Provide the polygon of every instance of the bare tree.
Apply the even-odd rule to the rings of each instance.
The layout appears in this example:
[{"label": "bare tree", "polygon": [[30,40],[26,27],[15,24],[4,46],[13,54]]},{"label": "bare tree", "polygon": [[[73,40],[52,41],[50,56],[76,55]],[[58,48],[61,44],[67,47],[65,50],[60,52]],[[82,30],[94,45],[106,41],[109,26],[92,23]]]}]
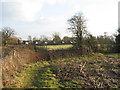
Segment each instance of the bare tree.
[{"label": "bare tree", "polygon": [[40,40],[44,42],[49,40],[50,39],[46,36],[45,35],[41,35],[39,39]]},{"label": "bare tree", "polygon": [[33,41],[36,41],[38,39],[35,37],[33,37]]},{"label": "bare tree", "polygon": [[68,22],[70,26],[68,29],[72,32],[75,37],[75,40],[77,49],[80,49],[82,53],[83,45],[83,37],[85,37],[89,34],[88,33],[86,29],[86,19],[85,21],[84,17],[82,13],[78,13],[76,14],[73,16],[71,16],[73,17],[69,19]]},{"label": "bare tree", "polygon": [[11,37],[15,35],[15,31],[11,28],[9,27],[6,27],[2,28],[2,44],[5,45],[7,44],[7,42],[10,38]]},{"label": "bare tree", "polygon": [[28,41],[32,41],[32,36],[30,34],[28,37]]}]

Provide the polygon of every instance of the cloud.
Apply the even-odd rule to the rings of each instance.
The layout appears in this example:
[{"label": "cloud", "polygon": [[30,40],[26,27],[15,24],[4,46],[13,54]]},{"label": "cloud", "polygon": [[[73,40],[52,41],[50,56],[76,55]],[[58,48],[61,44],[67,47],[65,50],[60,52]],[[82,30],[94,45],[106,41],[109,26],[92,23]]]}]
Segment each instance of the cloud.
[{"label": "cloud", "polygon": [[[41,11],[43,4],[42,2],[36,2],[28,1],[30,2],[27,1],[25,2],[20,2],[19,5],[18,10],[19,8],[19,15],[18,15],[24,22],[24,20],[27,21],[32,21],[36,20],[37,14],[38,13]],[[20,7],[21,7],[21,8],[20,9]]]},{"label": "cloud", "polygon": [[47,17],[42,16],[38,19],[37,20],[38,23],[42,23],[46,24],[51,23],[56,21],[56,18],[54,17],[49,17],[51,16]]},{"label": "cloud", "polygon": [[58,1],[56,0],[47,0],[48,3],[52,5],[56,3]]},{"label": "cloud", "polygon": [[[3,2],[4,4],[3,3],[4,7],[3,5],[4,8],[2,9],[6,8],[8,9],[4,9],[7,11],[2,11],[4,14],[4,12],[8,12],[11,11],[10,13],[6,13],[11,15],[11,17],[7,18],[10,19],[18,21],[32,22],[32,21],[36,20],[37,14],[38,13],[41,11],[43,5],[43,1],[41,0],[36,0],[36,2],[35,2],[32,0],[26,0],[22,1],[18,0],[14,1],[16,0],[11,0],[11,2],[7,2],[7,0]],[[13,3],[14,5],[13,6],[8,3]],[[11,10],[11,9],[15,9],[12,11]],[[12,12],[12,15],[11,14]]]},{"label": "cloud", "polygon": [[[53,5],[57,3],[62,3],[66,0],[34,0],[36,1],[32,0],[4,0],[0,1],[0,2],[5,3],[14,3],[14,5],[12,6],[8,4],[6,4],[8,5],[4,4],[4,7],[7,7],[6,11],[2,11],[4,14],[4,12],[8,12],[10,11],[12,12],[6,14],[10,14],[9,18],[7,18],[7,20],[11,19],[10,20],[22,21],[27,22],[31,22],[35,21],[38,17],[39,16],[38,13],[40,13],[42,9],[42,8],[45,4],[46,3],[50,4],[48,5]],[[12,11],[11,8],[15,10]]]}]

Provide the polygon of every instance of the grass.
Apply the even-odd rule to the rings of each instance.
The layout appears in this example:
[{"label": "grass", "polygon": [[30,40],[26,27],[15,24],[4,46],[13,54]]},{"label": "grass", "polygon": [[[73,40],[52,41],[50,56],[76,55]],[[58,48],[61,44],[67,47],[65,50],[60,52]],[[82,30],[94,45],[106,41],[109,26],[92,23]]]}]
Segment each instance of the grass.
[{"label": "grass", "polygon": [[49,50],[54,50],[65,49],[72,48],[74,46],[70,44],[66,44],[68,45],[52,45],[40,46],[36,46],[39,47],[45,48]]},{"label": "grass", "polygon": [[106,56],[116,57],[120,57],[120,53],[114,53],[110,54],[106,54]]},{"label": "grass", "polygon": [[25,65],[26,67],[23,71],[22,73],[21,73],[16,76],[16,84],[13,85],[13,87],[17,87],[26,88],[26,87],[31,88],[120,88],[120,83],[117,81],[120,80],[120,71],[119,73],[120,67],[120,63],[119,65],[120,59],[118,55],[117,57],[117,54],[104,55],[99,53],[91,56],[78,57],[70,58],[66,58],[57,60],[47,61],[43,61],[31,64]]},{"label": "grass", "polygon": [[31,64],[27,65],[26,63],[25,67],[27,67],[23,70],[24,71],[16,76],[16,81],[18,82],[14,83],[16,84],[12,86],[15,87],[16,87],[21,88],[19,87],[26,88],[33,88],[37,87],[36,83],[37,83],[39,79],[38,75],[39,77],[39,73],[38,69],[48,65],[50,64],[47,62],[38,62],[36,63]]}]

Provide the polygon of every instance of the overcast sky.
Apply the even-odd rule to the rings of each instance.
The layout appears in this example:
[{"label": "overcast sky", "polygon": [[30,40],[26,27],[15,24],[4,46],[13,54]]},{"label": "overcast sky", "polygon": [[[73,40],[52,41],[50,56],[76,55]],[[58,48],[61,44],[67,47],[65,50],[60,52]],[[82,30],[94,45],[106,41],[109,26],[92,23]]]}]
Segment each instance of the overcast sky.
[{"label": "overcast sky", "polygon": [[0,0],[0,28],[5,27],[5,26],[13,28],[17,33],[17,36],[22,38],[23,39],[27,39],[29,34],[30,35],[33,36],[40,37],[40,35],[44,35],[51,36],[54,32],[58,32],[63,36],[67,35],[71,35],[71,34],[67,29],[69,26],[67,20],[72,17],[75,13],[82,12],[85,17],[86,20],[87,18],[87,30],[94,35],[99,35],[104,33],[102,32],[107,32],[110,34],[115,33],[118,27],[118,1],[120,0]]}]

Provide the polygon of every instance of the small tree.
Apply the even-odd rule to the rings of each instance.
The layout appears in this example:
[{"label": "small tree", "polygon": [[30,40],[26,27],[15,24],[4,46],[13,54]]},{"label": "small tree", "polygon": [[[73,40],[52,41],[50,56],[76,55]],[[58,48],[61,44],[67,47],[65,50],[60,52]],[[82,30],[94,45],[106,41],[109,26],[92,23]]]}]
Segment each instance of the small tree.
[{"label": "small tree", "polygon": [[84,17],[82,13],[79,13],[77,14],[73,16],[71,16],[73,17],[69,19],[68,22],[70,26],[68,29],[72,32],[75,37],[75,40],[77,49],[80,49],[82,54],[83,49],[83,37],[86,37],[88,33],[86,29],[86,19],[85,21]]},{"label": "small tree", "polygon": [[30,34],[28,37],[28,43],[31,44],[33,43],[32,38],[32,36]]},{"label": "small tree", "polygon": [[89,48],[93,50],[93,52],[97,52],[98,50],[98,43],[96,37],[90,34],[87,40],[87,44],[86,44]]},{"label": "small tree", "polygon": [[117,53],[120,53],[120,28],[116,31],[118,31],[118,36],[117,34],[115,40],[116,42],[116,49]]},{"label": "small tree", "polygon": [[39,40],[43,42],[48,41],[49,41],[49,38],[47,36],[43,35],[41,35],[39,39]]},{"label": "small tree", "polygon": [[28,41],[32,41],[32,36],[30,34],[28,37]]},{"label": "small tree", "polygon": [[111,36],[106,33],[108,32],[104,32],[104,35],[97,36],[97,38],[99,49],[100,52],[104,52],[108,53],[113,52],[114,48],[115,41],[112,35]]},{"label": "small tree", "polygon": [[36,44],[37,38],[35,37],[34,36],[32,42],[33,40],[33,44]]},{"label": "small tree", "polygon": [[6,45],[8,41],[15,33],[15,32],[12,28],[8,27],[4,27],[3,29],[2,27],[2,44],[5,45]]},{"label": "small tree", "polygon": [[71,39],[70,37],[66,36],[64,36],[62,40],[63,41],[65,42],[63,43],[70,43]]},{"label": "small tree", "polygon": [[53,42],[55,42],[55,44],[61,44],[61,39],[59,33],[54,33],[53,36]]}]

